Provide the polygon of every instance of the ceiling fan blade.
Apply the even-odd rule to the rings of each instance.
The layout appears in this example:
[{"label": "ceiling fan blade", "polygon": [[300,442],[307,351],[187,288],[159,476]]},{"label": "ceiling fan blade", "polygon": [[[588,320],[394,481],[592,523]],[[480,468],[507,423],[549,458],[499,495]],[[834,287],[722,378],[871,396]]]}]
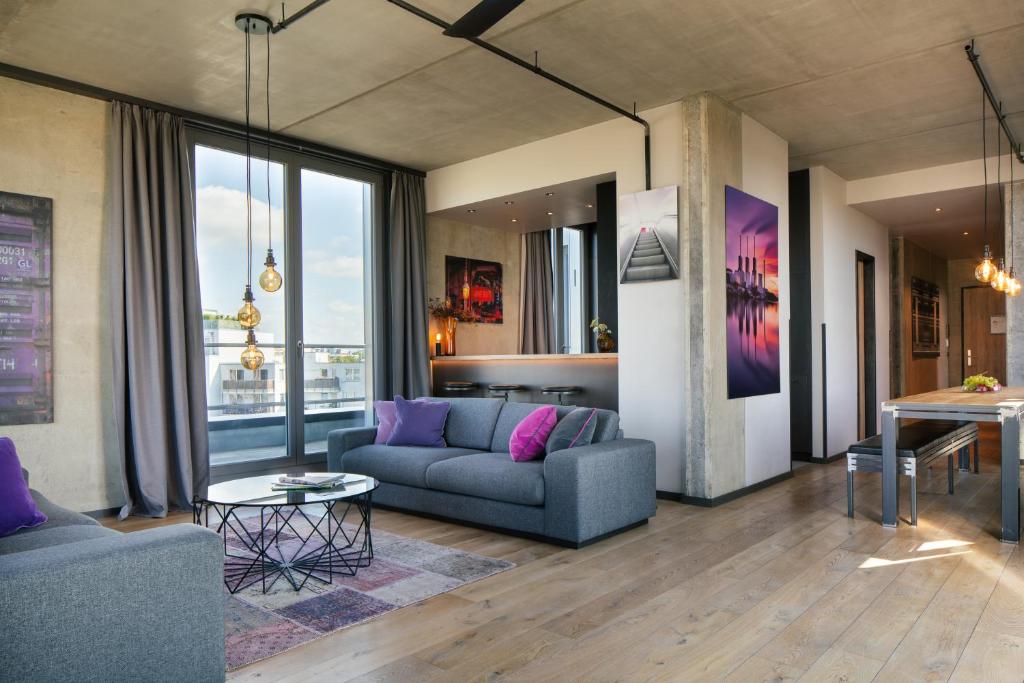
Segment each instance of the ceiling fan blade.
[{"label": "ceiling fan blade", "polygon": [[519,5],[524,0],[483,0],[443,32],[445,36],[461,38],[477,38],[501,20]]}]

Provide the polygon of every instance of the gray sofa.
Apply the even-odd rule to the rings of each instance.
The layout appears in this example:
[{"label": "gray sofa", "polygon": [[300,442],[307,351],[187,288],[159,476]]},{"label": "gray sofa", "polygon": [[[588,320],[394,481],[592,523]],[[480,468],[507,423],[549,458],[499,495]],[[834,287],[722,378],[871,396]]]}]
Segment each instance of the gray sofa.
[{"label": "gray sofa", "polygon": [[33,489],[32,496],[49,521],[0,539],[0,679],[14,681],[222,681],[225,675],[224,628],[223,549],[218,534],[187,523],[124,534],[102,527],[94,519],[57,506]]},{"label": "gray sofa", "polygon": [[[373,445],[377,427],[334,430],[328,434],[328,465],[330,470],[364,474],[378,479],[382,485],[373,495],[373,504],[544,539],[564,546],[579,547],[646,522],[655,512],[655,447],[652,441],[622,438],[617,413],[599,409],[594,444],[552,453],[542,460],[513,462],[508,453],[509,437],[519,421],[539,405],[484,398],[445,398],[451,405],[445,431],[446,449]],[[559,418],[572,410],[571,406],[558,406]]]}]

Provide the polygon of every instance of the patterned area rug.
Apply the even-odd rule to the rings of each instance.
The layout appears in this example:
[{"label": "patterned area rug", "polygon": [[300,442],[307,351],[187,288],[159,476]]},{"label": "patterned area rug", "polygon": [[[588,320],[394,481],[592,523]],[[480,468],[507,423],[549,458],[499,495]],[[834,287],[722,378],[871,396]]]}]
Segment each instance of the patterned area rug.
[{"label": "patterned area rug", "polygon": [[[343,628],[349,627],[514,567],[512,563],[374,529],[373,534],[374,558],[369,566],[358,569],[356,576],[334,576],[330,584],[309,580],[298,592],[282,577],[264,594],[259,580],[231,596],[226,589],[226,658],[229,671],[275,655]],[[304,522],[298,522],[295,530],[304,535],[311,527]],[[244,524],[252,532],[258,532],[259,522],[255,519]],[[280,539],[282,549],[294,539],[283,533]],[[230,546],[242,547],[240,542],[229,540]]]}]

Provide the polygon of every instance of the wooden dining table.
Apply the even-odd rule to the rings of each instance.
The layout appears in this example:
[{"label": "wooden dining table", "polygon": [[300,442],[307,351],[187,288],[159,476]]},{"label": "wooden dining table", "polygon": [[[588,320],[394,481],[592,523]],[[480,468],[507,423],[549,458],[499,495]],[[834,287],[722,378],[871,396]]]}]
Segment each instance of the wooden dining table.
[{"label": "wooden dining table", "polygon": [[1001,391],[983,393],[967,392],[958,387],[929,392],[885,401],[881,406],[883,454],[882,491],[883,496],[882,525],[888,527],[896,527],[898,523],[897,504],[898,495],[896,446],[900,419],[909,418],[939,420],[957,420],[977,422],[996,422],[1001,424],[1001,540],[1008,543],[1018,543],[1020,539],[1019,491],[1020,487],[1020,423],[1024,405],[1024,387],[1004,387]]}]

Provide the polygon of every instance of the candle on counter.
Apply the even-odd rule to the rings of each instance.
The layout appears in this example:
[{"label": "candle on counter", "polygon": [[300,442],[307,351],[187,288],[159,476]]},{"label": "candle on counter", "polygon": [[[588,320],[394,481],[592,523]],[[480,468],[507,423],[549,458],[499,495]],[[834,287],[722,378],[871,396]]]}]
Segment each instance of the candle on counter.
[{"label": "candle on counter", "polygon": [[435,334],[435,356],[441,356],[441,335],[439,332]]}]

